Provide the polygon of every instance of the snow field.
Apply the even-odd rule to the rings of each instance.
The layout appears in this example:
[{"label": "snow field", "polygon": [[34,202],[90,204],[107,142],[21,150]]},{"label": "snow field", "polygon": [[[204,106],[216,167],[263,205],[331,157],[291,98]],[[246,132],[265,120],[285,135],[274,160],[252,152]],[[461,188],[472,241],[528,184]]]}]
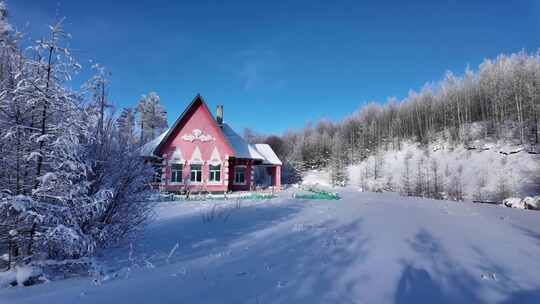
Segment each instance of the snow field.
[{"label": "snow field", "polygon": [[101,258],[104,271],[100,278],[81,278],[58,281],[26,288],[20,287],[0,290],[0,303],[175,303],[501,303],[538,303],[540,291],[540,213],[496,206],[400,197],[392,193],[361,193],[351,189],[340,191],[342,199],[337,201],[303,201],[291,199],[292,192],[282,192],[277,199],[256,202],[214,201],[159,204],[156,209],[156,221],[148,228],[144,238],[124,247],[105,252]]}]

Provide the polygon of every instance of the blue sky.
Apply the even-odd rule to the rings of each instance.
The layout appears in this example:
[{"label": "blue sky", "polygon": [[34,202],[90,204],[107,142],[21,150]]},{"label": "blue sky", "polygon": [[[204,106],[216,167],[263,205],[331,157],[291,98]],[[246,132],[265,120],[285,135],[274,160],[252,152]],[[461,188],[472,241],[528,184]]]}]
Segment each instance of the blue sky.
[{"label": "blue sky", "polygon": [[[89,1],[7,0],[13,24],[33,38],[39,38],[56,16],[66,16],[65,27],[73,36],[72,45],[80,62],[87,68],[89,58],[101,63],[112,71],[110,98],[118,108],[134,105],[142,94],[156,90],[165,106],[171,124],[196,94],[200,92],[213,110],[216,104],[224,104],[225,120],[238,130],[248,127],[262,133],[280,133],[288,129],[302,128],[306,122],[324,118],[338,120],[353,112],[366,102],[373,100],[384,102],[389,96],[404,97],[410,89],[419,90],[424,83],[439,80],[448,69],[460,75],[469,63],[474,69],[484,58],[522,50],[535,51],[540,47],[540,0],[440,1],[206,1],[171,1],[159,0],[127,1],[97,0]],[[88,76],[83,73],[78,79]]]}]

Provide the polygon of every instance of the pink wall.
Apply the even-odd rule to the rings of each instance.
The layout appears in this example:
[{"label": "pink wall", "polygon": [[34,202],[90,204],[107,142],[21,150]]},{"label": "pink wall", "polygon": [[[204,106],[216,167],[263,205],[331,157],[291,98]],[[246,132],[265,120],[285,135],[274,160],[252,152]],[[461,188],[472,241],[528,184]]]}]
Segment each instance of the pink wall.
[{"label": "pink wall", "polygon": [[274,186],[274,190],[276,191],[279,191],[281,186],[281,166],[273,166],[272,169],[272,185]]},{"label": "pink wall", "polygon": [[[173,191],[180,191],[185,185],[174,185],[170,184],[171,171],[170,170],[170,164],[179,161],[171,159],[176,149],[179,148],[183,159],[181,162],[184,166],[183,177],[184,182],[189,180],[190,171],[189,166],[190,162],[193,158],[193,154],[197,146],[201,154],[203,172],[202,177],[203,183],[199,185],[190,184],[190,188],[195,191],[226,191],[228,188],[228,160],[225,158],[234,154],[226,141],[221,132],[216,125],[206,107],[200,102],[189,109],[180,125],[184,124],[170,136],[168,141],[162,146],[158,152],[164,159],[164,166],[163,179],[165,182],[164,190]],[[208,168],[214,148],[218,150],[221,163],[221,180],[219,184],[208,184]],[[207,136],[213,138],[209,140],[194,139],[192,142],[181,138],[186,135],[193,135],[193,130],[200,130],[203,137]]]}]

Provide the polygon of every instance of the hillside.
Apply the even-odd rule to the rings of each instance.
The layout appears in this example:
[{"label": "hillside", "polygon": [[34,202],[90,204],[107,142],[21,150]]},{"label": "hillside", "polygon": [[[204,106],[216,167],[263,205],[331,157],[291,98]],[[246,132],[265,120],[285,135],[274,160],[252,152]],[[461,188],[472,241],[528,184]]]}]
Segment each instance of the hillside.
[{"label": "hillside", "polygon": [[[408,158],[410,172],[409,176],[412,194],[419,196],[428,196],[433,187],[435,170],[437,171],[441,196],[449,198],[452,192],[462,188],[463,198],[469,200],[483,200],[498,201],[511,196],[517,196],[521,197],[540,194],[540,155],[529,153],[523,146],[505,143],[492,143],[480,141],[455,146],[439,141],[423,147],[417,144],[408,142],[404,144],[401,150],[383,152],[379,155],[371,156],[357,165],[349,166],[348,171],[350,184],[357,186],[366,191],[376,191],[385,190],[404,191],[406,158]],[[373,170],[379,170],[376,177]]]},{"label": "hillside", "polygon": [[[499,140],[481,136],[481,124],[475,124],[469,128],[468,140],[458,143],[447,140],[443,133],[437,134],[434,140],[427,144],[422,144],[412,141],[405,141],[399,145],[399,148],[375,151],[363,160],[346,167],[346,184],[363,191],[388,191],[399,192],[404,195],[455,200],[474,200],[500,202],[506,198],[515,196],[520,197],[540,195],[540,155],[536,146],[518,144],[511,136]],[[333,185],[332,174],[332,167],[320,170],[310,170],[304,174],[302,183],[308,185],[318,185],[329,186]]]},{"label": "hillside", "polygon": [[[427,83],[418,91],[410,91],[401,101],[391,96],[386,102],[376,101],[360,103],[357,111],[340,121],[320,120],[314,123],[307,123],[304,129],[288,132],[281,137],[281,143],[272,138],[272,143],[285,163],[285,177],[292,183],[296,183],[299,176],[313,170],[330,172],[330,185],[342,185],[348,182],[365,190],[398,190],[410,195],[459,200],[475,198],[481,200],[498,200],[513,195],[538,194],[538,154],[539,150],[540,106],[540,52],[530,54],[523,52],[498,56],[494,59],[485,59],[475,71],[467,67],[463,75],[457,76],[448,71],[440,81]],[[308,181],[313,177],[308,174]]]}]

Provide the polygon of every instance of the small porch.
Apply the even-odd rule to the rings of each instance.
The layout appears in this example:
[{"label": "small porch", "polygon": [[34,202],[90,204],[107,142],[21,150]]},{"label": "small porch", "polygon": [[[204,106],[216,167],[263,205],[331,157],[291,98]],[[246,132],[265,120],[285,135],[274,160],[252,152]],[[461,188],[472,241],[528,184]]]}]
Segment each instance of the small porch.
[{"label": "small porch", "polygon": [[247,191],[262,190],[279,191],[281,187],[281,165],[265,163],[264,161],[256,159],[241,159],[233,158],[229,160],[228,191]]}]

